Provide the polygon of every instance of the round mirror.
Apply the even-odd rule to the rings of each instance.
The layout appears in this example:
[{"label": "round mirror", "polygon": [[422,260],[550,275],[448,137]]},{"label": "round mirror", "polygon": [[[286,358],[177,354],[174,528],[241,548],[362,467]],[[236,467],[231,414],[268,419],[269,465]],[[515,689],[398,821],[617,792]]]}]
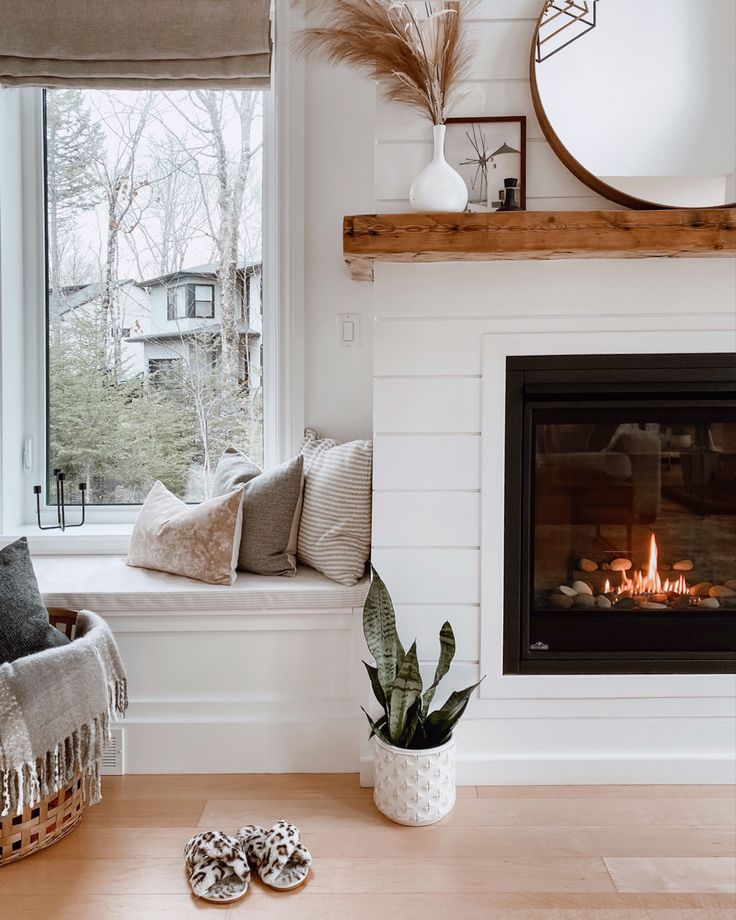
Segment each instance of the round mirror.
[{"label": "round mirror", "polygon": [[532,47],[531,82],[535,110],[548,141],[565,165],[592,189],[615,202],[634,208],[678,207],[683,208],[732,207],[736,201],[736,0],[547,0],[542,13]]}]

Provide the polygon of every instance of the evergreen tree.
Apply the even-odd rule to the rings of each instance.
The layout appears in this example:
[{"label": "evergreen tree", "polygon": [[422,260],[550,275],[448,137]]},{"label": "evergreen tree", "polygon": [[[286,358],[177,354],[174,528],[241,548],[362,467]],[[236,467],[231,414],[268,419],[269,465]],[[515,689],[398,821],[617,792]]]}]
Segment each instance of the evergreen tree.
[{"label": "evergreen tree", "polygon": [[65,469],[69,482],[84,481],[88,482],[90,502],[130,501],[140,503],[155,479],[161,479],[174,492],[184,495],[194,449],[192,411],[172,393],[160,391],[137,377],[122,381],[108,363],[107,332],[103,317],[97,312],[75,311],[74,317],[60,324],[49,348],[50,394],[50,447],[54,465]]},{"label": "evergreen tree", "polygon": [[103,130],[92,119],[90,110],[81,91],[74,89],[55,89],[46,91],[47,182],[49,287],[52,315],[58,315],[61,304],[62,272],[63,256],[71,241],[75,216],[96,206],[100,199],[100,189],[94,164],[100,158],[103,145]]}]

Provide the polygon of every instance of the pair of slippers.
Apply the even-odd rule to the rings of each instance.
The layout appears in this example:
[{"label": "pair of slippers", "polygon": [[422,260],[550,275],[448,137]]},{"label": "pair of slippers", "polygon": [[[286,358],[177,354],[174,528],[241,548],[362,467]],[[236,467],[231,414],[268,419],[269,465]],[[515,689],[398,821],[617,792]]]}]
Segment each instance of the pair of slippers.
[{"label": "pair of slippers", "polygon": [[299,828],[281,819],[268,830],[255,825],[242,827],[232,836],[216,831],[210,831],[199,834],[189,840],[184,849],[191,888],[195,896],[212,902],[223,903],[237,900],[247,893],[252,867],[267,886],[281,890],[293,889],[304,882],[309,872],[312,854],[301,844]]}]

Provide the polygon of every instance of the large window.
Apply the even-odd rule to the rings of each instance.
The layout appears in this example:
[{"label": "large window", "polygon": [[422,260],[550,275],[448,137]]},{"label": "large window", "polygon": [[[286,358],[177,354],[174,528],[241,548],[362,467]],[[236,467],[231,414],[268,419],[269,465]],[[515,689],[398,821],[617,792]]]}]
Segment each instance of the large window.
[{"label": "large window", "polygon": [[144,92],[49,90],[45,94],[46,160],[48,469],[64,468],[67,481],[85,480],[92,504],[136,504],[158,478],[187,502],[207,497],[216,460],[230,443],[261,461],[263,447],[262,312],[263,93],[242,91]]}]

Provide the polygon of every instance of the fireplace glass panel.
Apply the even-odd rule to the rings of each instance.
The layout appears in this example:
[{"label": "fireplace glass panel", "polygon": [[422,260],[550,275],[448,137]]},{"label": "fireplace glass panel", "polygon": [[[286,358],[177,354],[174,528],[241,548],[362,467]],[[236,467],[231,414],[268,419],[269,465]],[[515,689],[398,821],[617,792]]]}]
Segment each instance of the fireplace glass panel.
[{"label": "fireplace glass panel", "polygon": [[687,651],[727,649],[736,637],[736,417],[731,406],[705,405],[657,408],[606,406],[532,409],[528,421],[533,460],[528,492],[533,538],[530,542],[528,648],[562,653]]}]

